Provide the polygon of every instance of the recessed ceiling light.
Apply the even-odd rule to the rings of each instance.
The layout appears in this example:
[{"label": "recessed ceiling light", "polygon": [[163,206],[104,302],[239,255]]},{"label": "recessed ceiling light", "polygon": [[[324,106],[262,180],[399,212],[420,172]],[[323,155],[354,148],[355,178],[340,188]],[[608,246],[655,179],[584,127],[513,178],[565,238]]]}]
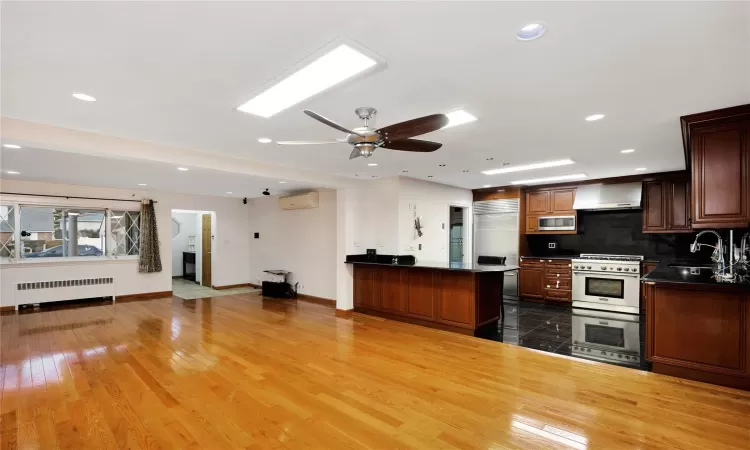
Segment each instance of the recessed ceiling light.
[{"label": "recessed ceiling light", "polygon": [[486,158],[487,161],[491,161],[495,159],[492,157],[489,158]]},{"label": "recessed ceiling light", "polygon": [[499,169],[494,169],[482,172],[483,174],[488,175],[492,175],[499,174],[522,171],[530,170],[574,164],[574,161],[570,159],[564,159],[562,160],[550,161],[538,163],[506,167]]},{"label": "recessed ceiling light", "polygon": [[138,186],[147,186],[147,184],[143,183],[139,183]]},{"label": "recessed ceiling light", "polygon": [[428,178],[433,178],[433,176],[432,175],[428,175]]},{"label": "recessed ceiling light", "polygon": [[176,170],[183,171],[187,171],[190,169],[182,167],[178,167],[178,169]]},{"label": "recessed ceiling light", "polygon": [[461,172],[466,173],[470,172],[469,171],[468,169],[465,169]]},{"label": "recessed ceiling light", "polygon": [[269,138],[265,138],[259,138],[257,141],[260,143],[270,143],[273,141]]},{"label": "recessed ceiling light", "polygon": [[230,194],[231,196],[232,192],[231,191],[227,191],[226,194]]},{"label": "recessed ceiling light", "polygon": [[74,93],[72,94],[74,98],[84,101],[91,102],[95,102],[96,98],[87,94],[78,92],[79,93]]},{"label": "recessed ceiling light", "polygon": [[7,170],[9,171],[6,171],[7,174],[12,175],[17,175],[21,173],[17,171]]},{"label": "recessed ceiling light", "polygon": [[488,188],[492,186],[488,184],[483,186],[484,188]]},{"label": "recessed ceiling light", "polygon": [[347,46],[342,44],[304,67],[288,76],[278,83],[267,89],[239,107],[238,110],[267,118],[339,83],[376,65],[377,61]]},{"label": "recessed ceiling light", "polygon": [[372,178],[376,178],[379,176],[375,175],[372,175]]},{"label": "recessed ceiling light", "polygon": [[376,163],[368,163],[368,166],[372,166],[371,167],[379,165]]},{"label": "recessed ceiling light", "polygon": [[586,178],[588,174],[582,173],[573,174],[558,176],[540,178],[516,181],[512,181],[511,184],[535,184],[551,182],[557,181],[572,180]]},{"label": "recessed ceiling light", "polygon": [[407,173],[410,171],[406,170],[403,170],[402,173]]},{"label": "recessed ceiling light", "polygon": [[439,164],[439,167],[444,167],[447,165],[443,164]]},{"label": "recessed ceiling light", "polygon": [[457,110],[446,114],[450,122],[442,128],[444,129],[476,121],[477,119],[476,117],[464,110]]},{"label": "recessed ceiling light", "polygon": [[586,121],[596,121],[601,119],[605,117],[605,115],[603,114],[592,114],[594,115],[590,115],[585,118]]},{"label": "recessed ceiling light", "polygon": [[13,144],[3,144],[3,147],[7,148],[16,149],[20,149],[21,147],[21,146]]},{"label": "recessed ceiling light", "polygon": [[528,41],[536,39],[542,36],[546,32],[547,28],[545,24],[541,23],[532,23],[525,26],[519,30],[516,34],[518,40],[523,41]]},{"label": "recessed ceiling light", "polygon": [[284,181],[279,181],[280,184],[285,184],[288,182]]},{"label": "recessed ceiling light", "polygon": [[635,171],[644,171],[647,169],[645,168],[641,167],[639,168],[635,168]]},{"label": "recessed ceiling light", "polygon": [[635,152],[635,149],[625,149],[620,151],[622,152],[620,153],[628,154],[626,153],[631,153]]}]

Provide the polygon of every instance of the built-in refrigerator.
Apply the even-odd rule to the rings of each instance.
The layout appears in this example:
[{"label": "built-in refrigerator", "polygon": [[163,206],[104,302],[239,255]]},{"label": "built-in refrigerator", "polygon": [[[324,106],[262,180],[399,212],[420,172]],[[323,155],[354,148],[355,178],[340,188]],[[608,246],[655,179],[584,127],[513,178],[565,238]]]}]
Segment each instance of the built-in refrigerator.
[{"label": "built-in refrigerator", "polygon": [[[473,240],[474,249],[473,254],[475,263],[480,256],[505,257],[507,265],[519,265],[519,199],[503,199],[473,202],[474,221]],[[504,297],[518,298],[518,271],[505,272],[504,287]]]}]

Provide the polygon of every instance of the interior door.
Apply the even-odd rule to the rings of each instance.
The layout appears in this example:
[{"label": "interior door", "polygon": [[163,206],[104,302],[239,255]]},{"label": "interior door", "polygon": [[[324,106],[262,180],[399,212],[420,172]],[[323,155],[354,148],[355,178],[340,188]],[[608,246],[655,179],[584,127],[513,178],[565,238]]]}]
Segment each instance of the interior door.
[{"label": "interior door", "polygon": [[212,287],[212,282],[211,275],[212,271],[211,264],[212,244],[211,215],[205,213],[202,217],[202,274],[201,283],[203,286]]}]

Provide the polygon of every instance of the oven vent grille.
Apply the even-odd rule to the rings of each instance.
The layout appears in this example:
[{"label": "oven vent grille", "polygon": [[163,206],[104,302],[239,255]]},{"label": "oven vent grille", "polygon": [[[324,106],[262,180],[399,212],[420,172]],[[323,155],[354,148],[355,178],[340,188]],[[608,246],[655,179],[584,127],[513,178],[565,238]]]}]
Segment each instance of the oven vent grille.
[{"label": "oven vent grille", "polygon": [[113,278],[88,278],[86,279],[63,280],[51,281],[42,281],[18,283],[17,288],[18,291],[45,289],[52,289],[87,286],[113,284]]}]

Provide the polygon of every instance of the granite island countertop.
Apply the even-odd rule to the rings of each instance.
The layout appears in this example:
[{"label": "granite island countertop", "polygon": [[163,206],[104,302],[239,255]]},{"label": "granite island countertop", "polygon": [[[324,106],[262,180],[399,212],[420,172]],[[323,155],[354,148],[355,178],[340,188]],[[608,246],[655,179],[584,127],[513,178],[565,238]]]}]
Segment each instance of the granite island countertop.
[{"label": "granite island countertop", "polygon": [[411,264],[407,263],[398,263],[396,264],[390,263],[359,261],[346,261],[345,264],[382,266],[412,268],[420,268],[472,272],[505,272],[517,270],[521,267],[514,265],[482,265],[474,263],[452,263],[432,261],[419,261]]},{"label": "granite island countertop", "polygon": [[713,276],[713,272],[709,269],[700,270],[700,274],[690,274],[687,269],[678,267],[672,267],[669,265],[678,263],[672,263],[662,262],[654,269],[640,279],[644,282],[665,283],[693,285],[697,288],[704,287],[708,289],[716,288],[725,289],[732,289],[750,293],[750,284],[744,283],[729,283],[716,281]]}]

